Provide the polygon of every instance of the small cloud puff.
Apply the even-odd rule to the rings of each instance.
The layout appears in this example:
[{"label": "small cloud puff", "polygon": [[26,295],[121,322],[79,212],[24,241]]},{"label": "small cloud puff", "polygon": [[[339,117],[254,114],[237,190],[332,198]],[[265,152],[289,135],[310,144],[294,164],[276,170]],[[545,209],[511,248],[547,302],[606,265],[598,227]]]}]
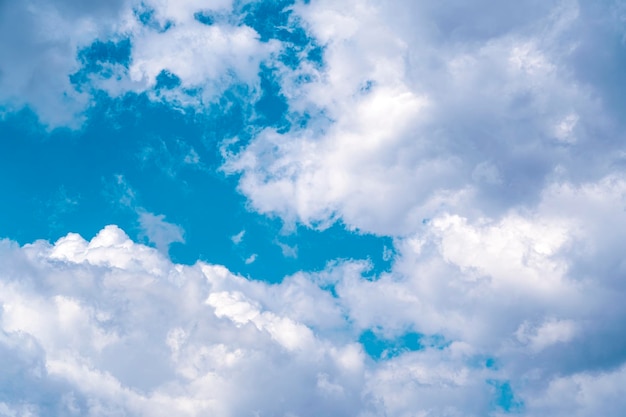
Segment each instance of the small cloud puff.
[{"label": "small cloud puff", "polygon": [[153,243],[161,253],[167,254],[169,247],[172,243],[185,243],[183,229],[179,226],[165,221],[165,215],[156,215],[152,213],[144,211],[140,211],[139,214],[139,221],[142,233],[148,238],[149,242]]},{"label": "small cloud puff", "polygon": [[256,260],[258,255],[257,254],[253,254],[246,258],[245,260],[245,264],[248,265],[254,263]]},{"label": "small cloud puff", "polygon": [[247,231],[243,230],[241,231],[235,235],[234,234],[231,238],[232,242],[236,245],[240,244],[242,242],[246,232]]}]

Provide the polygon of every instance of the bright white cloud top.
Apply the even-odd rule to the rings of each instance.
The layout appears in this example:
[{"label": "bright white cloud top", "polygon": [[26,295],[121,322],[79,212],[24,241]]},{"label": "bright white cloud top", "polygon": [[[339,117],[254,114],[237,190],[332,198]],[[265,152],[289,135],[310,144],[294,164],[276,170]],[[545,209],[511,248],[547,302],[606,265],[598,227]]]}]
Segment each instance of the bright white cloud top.
[{"label": "bright white cloud top", "polygon": [[[167,257],[169,244],[185,241],[190,231],[134,203],[124,203],[138,213],[141,231],[156,248],[132,241],[117,225],[107,225],[90,242],[72,232],[53,243],[42,240],[21,246],[8,238],[0,243],[0,416],[413,416],[618,416],[626,414],[626,269],[623,252],[626,245],[625,101],[617,92],[626,80],[626,4],[622,1],[435,2],[354,0],[294,2],[286,32],[304,28],[309,37],[292,66],[280,56],[289,48],[286,41],[267,39],[233,11],[253,2],[170,0],[95,2],[29,0],[0,3],[0,35],[20,42],[0,42],[0,104],[5,115],[30,106],[45,126],[80,128],[101,92],[116,98],[132,92],[188,113],[204,113],[235,85],[246,100],[263,96],[262,68],[273,67],[276,86],[286,101],[288,125],[254,128],[220,141],[221,174],[234,175],[251,211],[283,220],[287,232],[298,225],[324,230],[339,221],[347,230],[393,238],[392,268],[373,277],[368,260],[329,258],[324,270],[303,270],[274,284],[249,279],[201,260],[192,265],[176,264]],[[77,53],[97,40],[117,42],[129,40],[129,62],[109,62],[103,72],[87,74],[78,87],[70,81],[85,63]],[[207,170],[194,148],[177,139],[186,164]],[[254,237],[245,224],[226,237],[239,249]],[[276,240],[285,257],[298,258],[298,248]],[[307,58],[315,44],[322,46],[322,61]],[[262,254],[248,253],[245,264],[264,263]],[[166,88],[158,86],[165,75],[175,82]],[[406,336],[418,337],[419,345],[409,347]],[[250,109],[250,120],[261,117]]]}]

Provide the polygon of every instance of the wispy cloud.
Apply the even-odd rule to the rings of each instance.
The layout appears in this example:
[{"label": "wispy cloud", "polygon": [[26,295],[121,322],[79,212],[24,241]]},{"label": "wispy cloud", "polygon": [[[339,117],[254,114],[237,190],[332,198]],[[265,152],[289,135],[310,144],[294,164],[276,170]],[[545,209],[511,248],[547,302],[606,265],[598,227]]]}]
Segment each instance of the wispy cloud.
[{"label": "wispy cloud", "polygon": [[245,230],[241,230],[240,232],[235,235],[231,236],[231,238],[232,242],[236,245],[240,244],[243,240],[246,232]]},{"label": "wispy cloud", "polygon": [[151,243],[155,244],[156,248],[162,253],[167,254],[169,247],[172,243],[183,243],[185,242],[183,229],[179,226],[165,221],[165,214],[156,215],[142,210],[139,214],[139,222],[141,229],[141,233],[145,235]]}]

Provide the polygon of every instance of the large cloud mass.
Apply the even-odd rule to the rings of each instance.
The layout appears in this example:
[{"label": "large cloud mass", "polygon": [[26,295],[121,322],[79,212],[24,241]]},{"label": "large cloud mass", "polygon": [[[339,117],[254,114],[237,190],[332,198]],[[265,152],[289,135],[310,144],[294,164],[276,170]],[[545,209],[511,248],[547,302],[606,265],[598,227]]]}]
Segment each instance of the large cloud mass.
[{"label": "large cloud mass", "polygon": [[[418,227],[422,220],[448,210],[471,216],[482,213],[497,215],[516,205],[536,202],[546,183],[563,178],[577,182],[601,178],[621,166],[623,126],[612,112],[611,92],[618,86],[591,82],[597,71],[585,58],[597,59],[589,49],[604,49],[607,43],[622,41],[615,5],[588,6],[574,2],[517,2],[514,12],[492,2],[479,2],[469,7],[454,2],[315,2],[297,9],[319,41],[325,45],[325,65],[307,85],[294,84],[291,71],[284,75],[284,89],[293,109],[311,113],[318,122],[286,133],[269,129],[260,134],[245,151],[229,157],[226,169],[242,173],[241,188],[258,210],[307,224],[324,226],[339,217],[350,227],[381,234],[398,235]],[[616,50],[608,51],[605,60],[623,69],[624,43]]]},{"label": "large cloud mass", "polygon": [[[397,241],[398,254],[393,270],[374,281],[364,277],[368,264],[354,261],[328,265],[324,272],[298,274],[273,285],[240,278],[221,267],[201,263],[191,266],[174,265],[156,250],[133,242],[117,227],[108,226],[89,242],[72,233],[52,245],[43,241],[22,247],[3,241],[0,286],[3,361],[2,404],[8,415],[148,415],[249,415],[252,411],[264,415],[449,415],[476,416],[512,411],[533,415],[614,415],[624,408],[622,390],[626,341],[622,331],[626,310],[620,301],[626,294],[620,275],[624,268],[617,242],[623,242],[626,220],[622,204],[626,189],[625,181],[610,178],[576,187],[566,184],[546,190],[539,205],[528,214],[512,213],[497,221],[485,219],[475,222],[453,214],[432,219],[418,235]],[[358,340],[363,333],[371,332],[388,347],[371,358]],[[420,335],[420,349],[393,348],[396,339],[415,333]],[[613,218],[612,228],[603,220]]]},{"label": "large cloud mass", "polygon": [[[625,265],[622,248],[626,245],[626,190],[623,110],[626,102],[618,90],[624,80],[626,7],[622,1],[578,2],[574,1],[464,2],[354,0],[295,2],[281,30],[308,34],[293,63],[283,56],[290,43],[251,27],[243,6],[259,2],[200,1],[28,2],[0,2],[0,34],[17,36],[19,43],[0,43],[0,101],[6,112],[30,105],[48,126],[78,125],[96,90],[115,97],[131,92],[201,112],[232,85],[246,85],[246,101],[263,96],[262,72],[268,68],[287,108],[280,127],[249,128],[243,136],[222,141],[223,171],[235,176],[253,211],[322,230],[338,220],[349,229],[394,238],[392,269],[373,277],[367,260],[330,260],[324,271],[303,271],[275,284],[254,281],[201,261],[187,267],[166,258],[168,243],[184,241],[182,229],[149,212],[141,213],[141,225],[159,250],[134,242],[116,226],[107,226],[90,241],[71,233],[52,244],[41,240],[22,247],[7,239],[0,246],[0,415],[309,416],[477,416],[515,414],[530,416],[617,416],[626,413]],[[97,72],[81,56],[93,47],[129,48],[127,57],[99,61]],[[322,57],[309,53],[321,44]]]}]

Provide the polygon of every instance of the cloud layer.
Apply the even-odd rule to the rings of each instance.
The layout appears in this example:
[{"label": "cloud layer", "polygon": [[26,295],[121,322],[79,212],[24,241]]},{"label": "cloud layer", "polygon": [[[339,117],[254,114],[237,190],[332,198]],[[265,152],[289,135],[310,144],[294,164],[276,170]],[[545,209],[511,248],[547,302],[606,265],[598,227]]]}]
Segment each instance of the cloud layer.
[{"label": "cloud layer", "polygon": [[[431,220],[420,234],[397,241],[397,260],[392,270],[373,281],[365,277],[367,262],[330,263],[324,272],[297,274],[273,285],[237,277],[222,267],[200,263],[190,266],[174,265],[155,249],[134,243],[116,226],[108,226],[89,242],[72,233],[52,245],[43,241],[21,247],[5,240],[1,248],[2,355],[9,373],[2,386],[6,414],[111,415],[179,414],[280,415],[451,415],[474,416],[520,410],[526,415],[611,415],[623,408],[620,392],[626,343],[622,330],[626,312],[620,301],[626,289],[618,277],[622,260],[616,241],[623,241],[623,227],[607,228],[604,219],[611,216],[614,227],[626,222],[621,202],[626,192],[624,181],[610,178],[576,188],[566,184],[546,192],[537,208],[525,216],[513,213],[498,221],[486,219],[476,222],[451,214]],[[358,339],[367,330],[389,346],[409,332],[420,334],[420,347],[370,357]],[[560,207],[572,207],[564,214]]]}]

